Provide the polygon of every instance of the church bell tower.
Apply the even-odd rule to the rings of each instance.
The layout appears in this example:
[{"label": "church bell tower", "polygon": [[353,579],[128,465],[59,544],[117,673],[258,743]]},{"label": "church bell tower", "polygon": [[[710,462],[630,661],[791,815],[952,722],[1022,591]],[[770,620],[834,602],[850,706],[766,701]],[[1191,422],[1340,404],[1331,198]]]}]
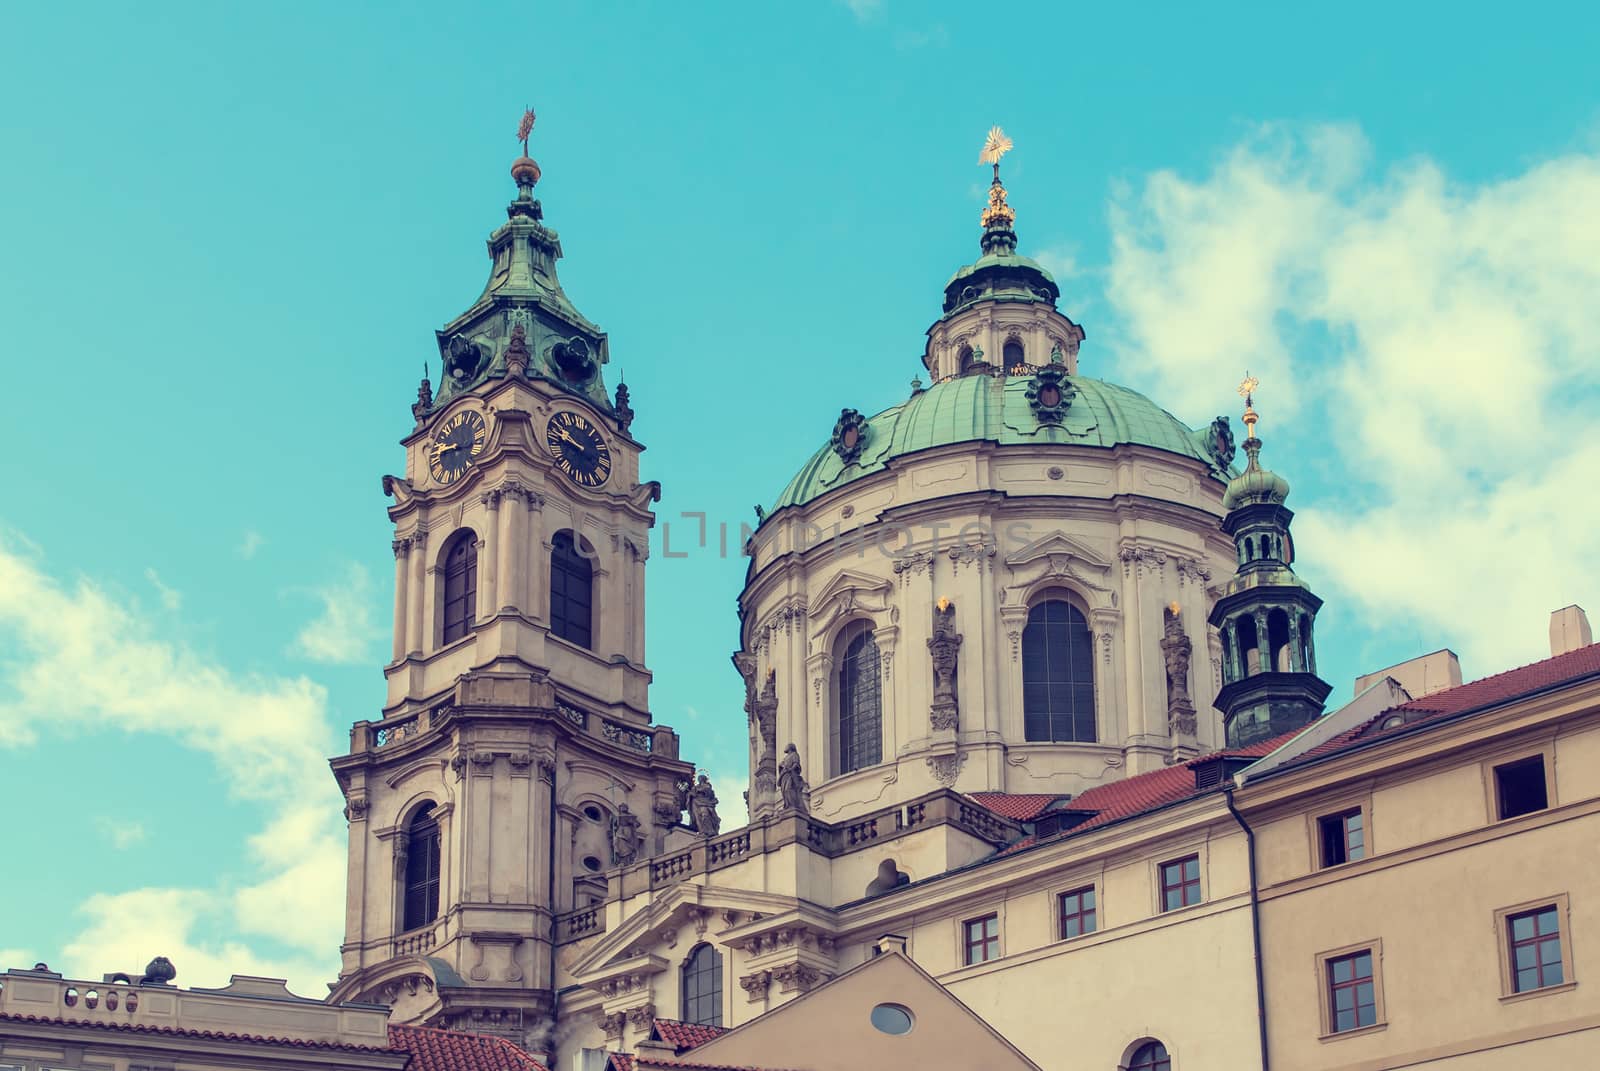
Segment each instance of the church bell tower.
[{"label": "church bell tower", "polygon": [[517,193],[488,242],[489,281],[471,306],[436,333],[441,370],[437,392],[424,375],[404,439],[404,475],[384,476],[395,561],[394,637],[382,717],[353,725],[349,752],[330,762],[346,799],[349,839],[346,935],[334,1000],[372,1000],[393,1006],[395,1021],[497,1033],[545,1052],[555,1009],[552,948],[561,928],[580,928],[606,896],[606,871],[658,854],[678,829],[692,768],[678,758],[677,734],[650,721],[644,646],[644,570],[659,484],[642,482],[626,386],[609,395],[602,375],[609,359],[608,336],[574,307],[556,277],[561,245],[533,194],[541,169],[526,153],[534,118],[530,109],[519,131],[524,153],[511,167]]},{"label": "church bell tower", "polygon": [[1295,555],[1289,529],[1293,514],[1284,504],[1289,494],[1288,481],[1260,465],[1261,441],[1255,432],[1259,417],[1253,406],[1254,379],[1247,377],[1239,390],[1246,400],[1245,412],[1247,468],[1229,483],[1222,502],[1227,512],[1221,527],[1235,542],[1238,569],[1210,614],[1210,624],[1219,630],[1222,641],[1223,684],[1213,705],[1223,713],[1227,746],[1237,747],[1303,727],[1320,715],[1331,686],[1316,675],[1313,623],[1322,602],[1290,567]]}]

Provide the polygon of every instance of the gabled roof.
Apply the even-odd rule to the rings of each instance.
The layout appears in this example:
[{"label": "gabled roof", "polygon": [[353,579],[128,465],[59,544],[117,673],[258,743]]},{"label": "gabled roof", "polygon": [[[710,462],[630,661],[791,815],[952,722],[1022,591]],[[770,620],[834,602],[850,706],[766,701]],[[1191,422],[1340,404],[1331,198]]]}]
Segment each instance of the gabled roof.
[{"label": "gabled roof", "polygon": [[726,1032],[728,1028],[683,1022],[671,1019],[657,1018],[653,1022],[652,1038],[672,1045],[680,1054],[708,1041]]},{"label": "gabled roof", "polygon": [[[1600,675],[1600,644],[1594,644],[1428,695],[1387,709],[1343,733],[1306,750],[1304,754],[1282,765],[1279,770],[1306,764],[1356,746],[1366,746],[1372,742],[1454,716],[1500,705],[1556,687]],[[1401,716],[1397,724],[1388,725],[1397,715]]]},{"label": "gabled roof", "polygon": [[442,1029],[390,1024],[389,1029],[390,1049],[408,1051],[412,1057],[406,1071],[546,1071],[544,1066],[525,1051],[506,1039]]}]

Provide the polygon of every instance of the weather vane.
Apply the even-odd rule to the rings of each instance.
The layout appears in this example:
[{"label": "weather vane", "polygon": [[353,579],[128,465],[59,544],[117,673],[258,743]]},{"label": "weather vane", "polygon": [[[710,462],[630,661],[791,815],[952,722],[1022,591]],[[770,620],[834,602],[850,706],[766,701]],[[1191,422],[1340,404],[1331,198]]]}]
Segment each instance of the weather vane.
[{"label": "weather vane", "polygon": [[529,106],[525,111],[519,124],[517,135],[518,140],[522,143],[523,155],[528,156],[528,145],[535,123],[535,111]]}]

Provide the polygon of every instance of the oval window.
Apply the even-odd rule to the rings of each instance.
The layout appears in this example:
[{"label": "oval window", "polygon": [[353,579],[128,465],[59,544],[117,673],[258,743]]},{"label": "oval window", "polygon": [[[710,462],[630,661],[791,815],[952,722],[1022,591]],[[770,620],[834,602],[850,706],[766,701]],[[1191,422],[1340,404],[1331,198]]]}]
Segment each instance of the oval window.
[{"label": "oval window", "polygon": [[599,808],[592,804],[589,804],[583,810],[583,814],[591,821],[598,822],[602,820],[603,815]]},{"label": "oval window", "polygon": [[599,858],[591,855],[583,858],[582,862],[584,867],[592,872],[599,872],[602,868],[602,864]]},{"label": "oval window", "polygon": [[906,1035],[913,1029],[914,1020],[909,1010],[901,1005],[885,1003],[876,1006],[871,1010],[870,1019],[872,1026],[880,1032],[891,1035]]}]

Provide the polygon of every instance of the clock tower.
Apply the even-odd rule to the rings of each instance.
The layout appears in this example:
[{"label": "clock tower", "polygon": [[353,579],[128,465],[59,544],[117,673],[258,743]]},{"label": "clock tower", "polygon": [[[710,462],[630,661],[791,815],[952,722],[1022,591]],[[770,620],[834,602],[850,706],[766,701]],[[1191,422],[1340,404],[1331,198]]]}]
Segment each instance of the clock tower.
[{"label": "clock tower", "polygon": [[384,477],[395,559],[394,637],[382,716],[353,725],[349,753],[332,759],[350,823],[346,934],[334,999],[389,1003],[397,1021],[498,1033],[541,1052],[556,1010],[552,945],[559,927],[586,925],[584,915],[606,899],[607,870],[647,858],[690,836],[680,821],[693,767],[679,760],[677,734],[650,721],[644,647],[644,572],[658,484],[641,482],[625,385],[609,396],[602,376],[610,355],[607,335],[574,308],[556,277],[561,245],[533,194],[541,170],[526,152],[534,115],[528,111],[520,131],[524,153],[511,167],[518,193],[488,241],[489,279],[481,295],[436,335],[442,365],[437,392],[424,377],[411,413],[403,474]]}]

